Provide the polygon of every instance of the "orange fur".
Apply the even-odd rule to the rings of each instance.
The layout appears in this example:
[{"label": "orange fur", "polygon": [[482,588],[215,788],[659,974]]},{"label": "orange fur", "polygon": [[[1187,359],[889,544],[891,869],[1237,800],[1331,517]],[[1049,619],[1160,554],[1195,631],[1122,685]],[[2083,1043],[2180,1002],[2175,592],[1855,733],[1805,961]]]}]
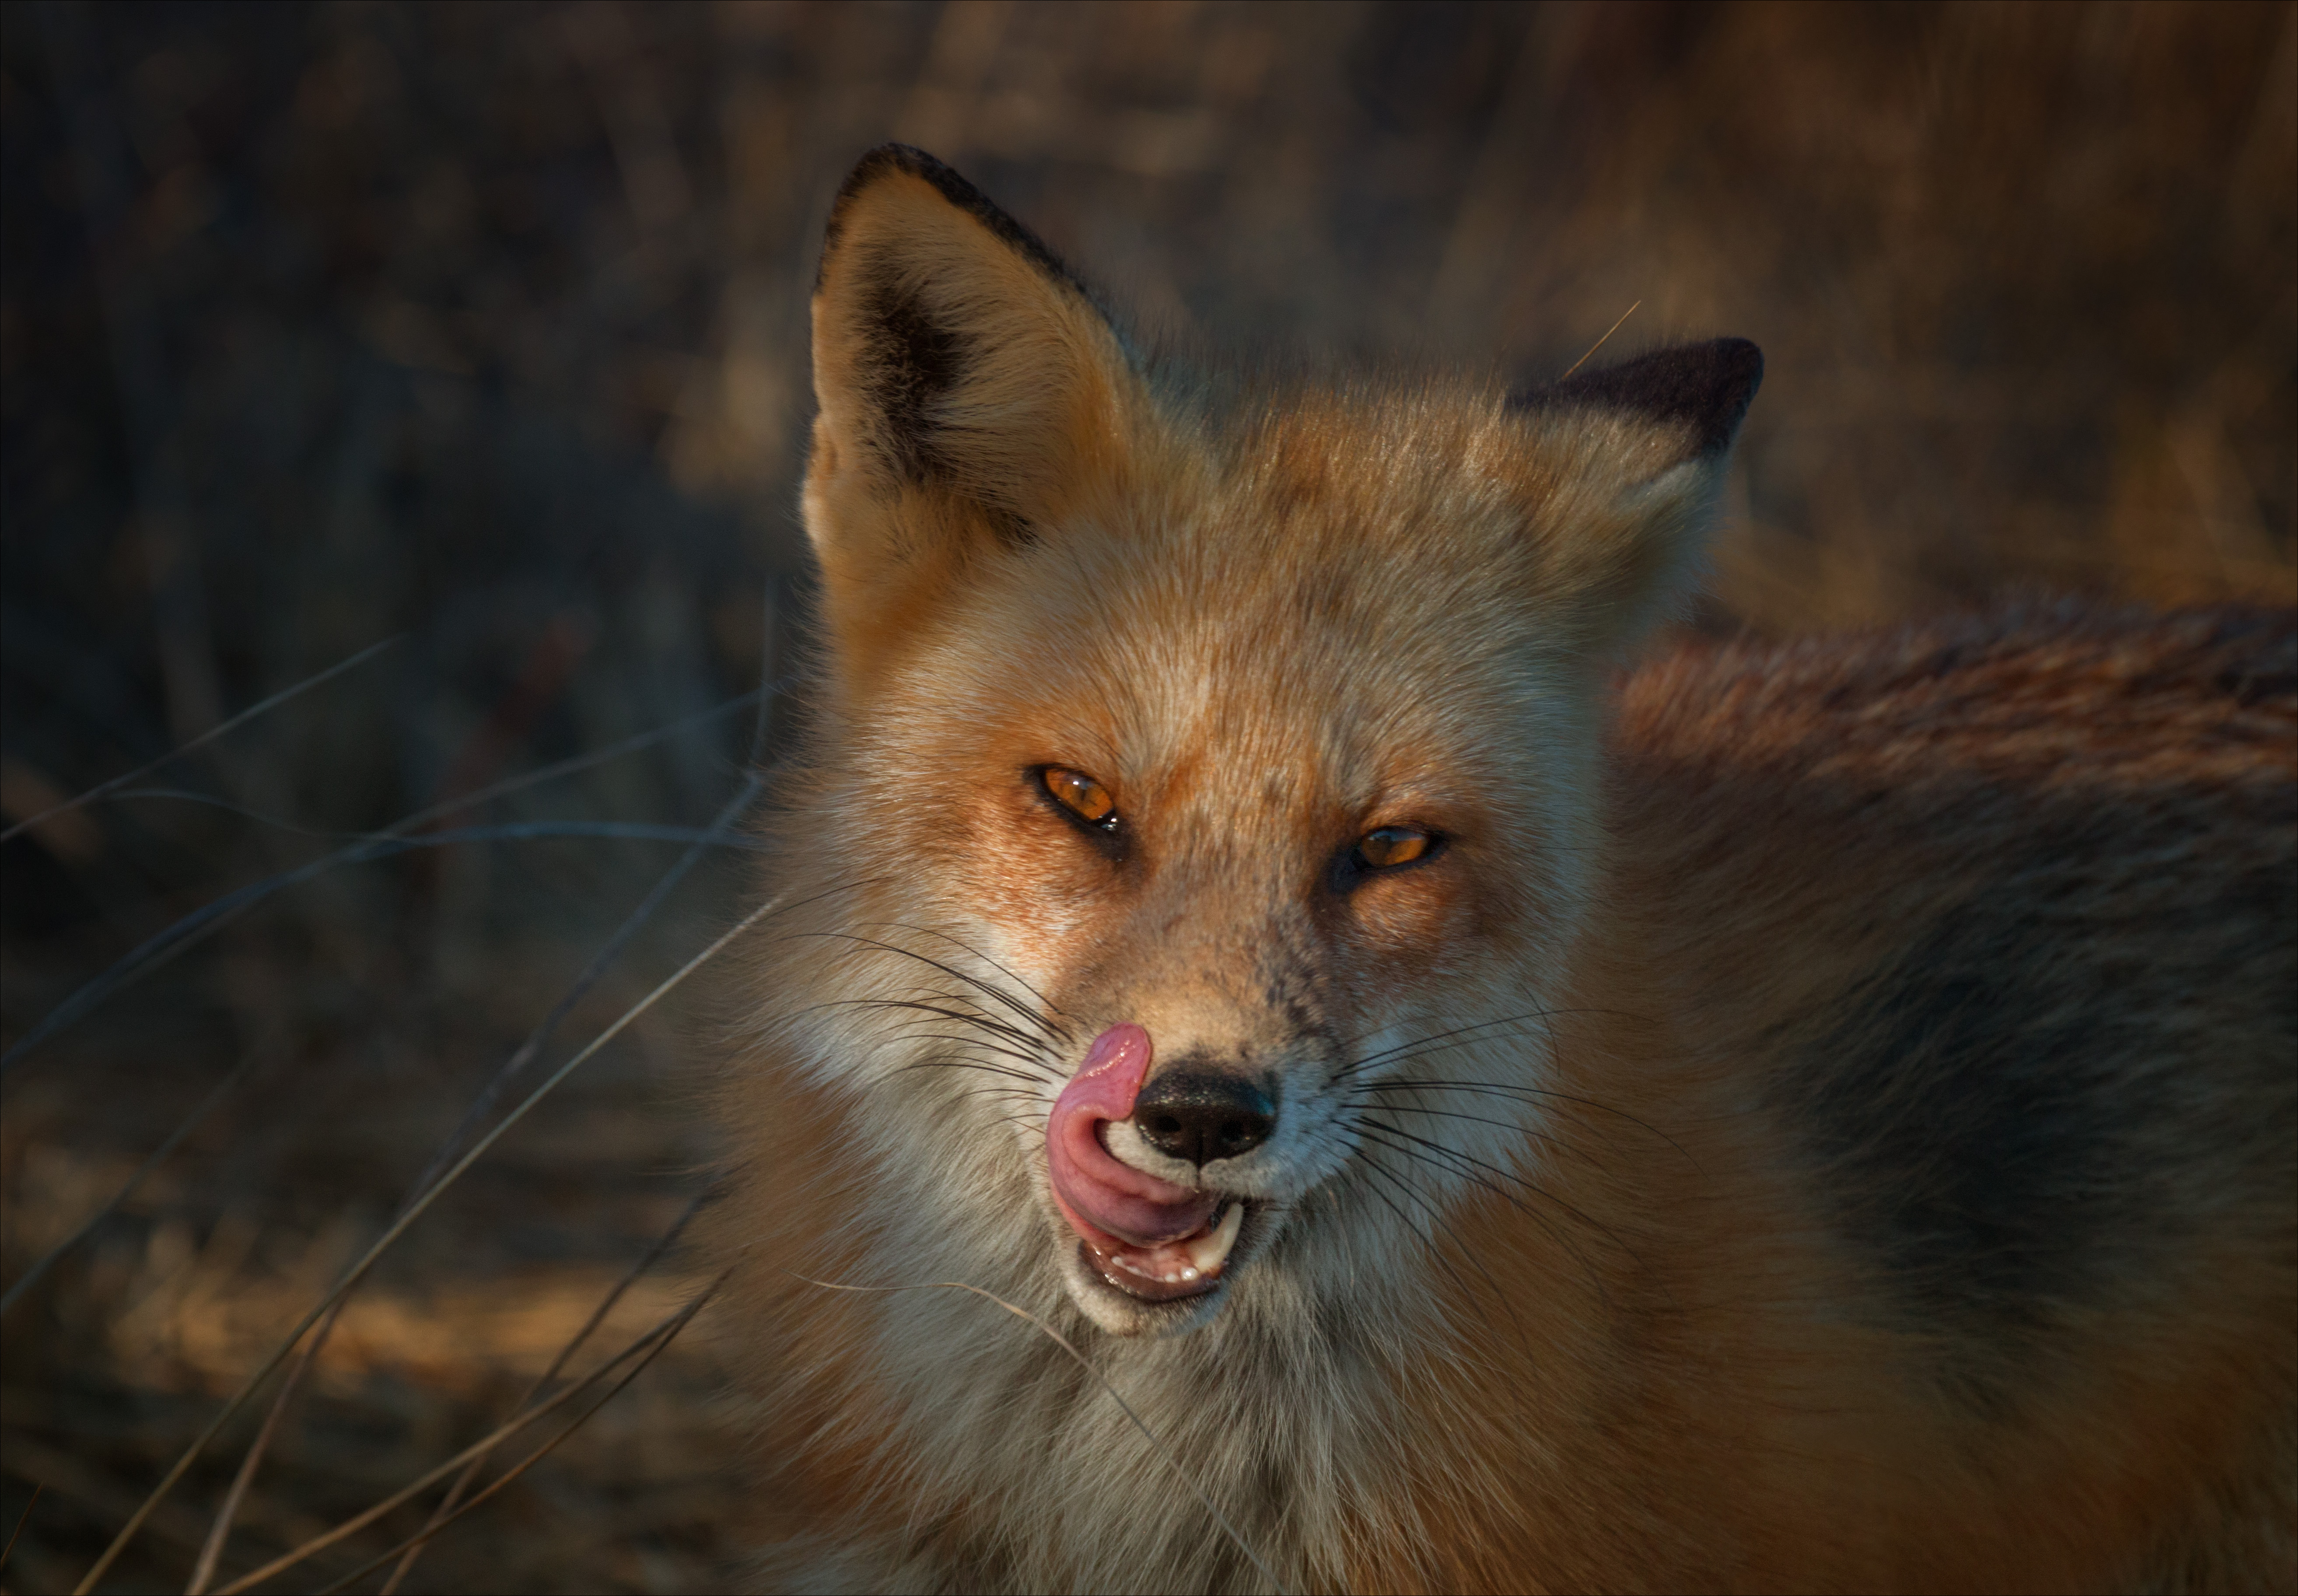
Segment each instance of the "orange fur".
[{"label": "orange fur", "polygon": [[[1206,1516],[1198,1489],[1292,1589],[2278,1590],[2298,1577],[2298,617],[2228,610],[2156,616],[2044,603],[1863,638],[1673,651],[1616,673],[1692,581],[1753,351],[1707,345],[1509,401],[1476,384],[1213,391],[1137,362],[1044,247],[930,159],[889,147],[858,168],[834,214],[814,310],[820,418],[806,492],[829,641],[815,742],[767,827],[781,908],[756,937],[715,1100],[733,1178],[707,1245],[740,1269],[718,1323],[743,1362],[760,1463],[759,1579],[780,1589],[1259,1589],[1263,1575]],[[1280,1106],[1264,1146],[1186,1169],[1128,1124],[1108,1127],[1111,1154],[1242,1203],[1244,1239],[1203,1295],[1145,1303],[1095,1276],[1048,1195],[1046,1115],[1096,1032],[1140,1025],[1169,1062],[1268,1081]],[[943,1280],[991,1291],[1068,1336],[1180,1460],[1187,1484],[1052,1340]],[[1046,765],[1088,772],[1116,800],[1119,832],[1084,833],[1033,785]],[[1352,865],[1354,839],[1383,825],[1427,830],[1435,851],[1387,872]]]}]

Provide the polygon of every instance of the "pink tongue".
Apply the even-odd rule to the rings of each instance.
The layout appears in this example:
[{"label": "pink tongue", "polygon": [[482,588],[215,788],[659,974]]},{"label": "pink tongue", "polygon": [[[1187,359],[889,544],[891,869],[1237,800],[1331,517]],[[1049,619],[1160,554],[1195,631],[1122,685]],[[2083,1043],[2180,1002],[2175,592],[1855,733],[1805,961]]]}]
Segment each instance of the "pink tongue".
[{"label": "pink tongue", "polygon": [[1120,1163],[1102,1145],[1100,1124],[1129,1116],[1153,1056],[1149,1034],[1139,1026],[1120,1023],[1098,1037],[1079,1071],[1059,1095],[1048,1121],[1047,1138],[1050,1176],[1055,1196],[1070,1223],[1090,1243],[1113,1237],[1137,1246],[1151,1246],[1194,1234],[1209,1221],[1218,1203],[1215,1196],[1170,1184]]}]

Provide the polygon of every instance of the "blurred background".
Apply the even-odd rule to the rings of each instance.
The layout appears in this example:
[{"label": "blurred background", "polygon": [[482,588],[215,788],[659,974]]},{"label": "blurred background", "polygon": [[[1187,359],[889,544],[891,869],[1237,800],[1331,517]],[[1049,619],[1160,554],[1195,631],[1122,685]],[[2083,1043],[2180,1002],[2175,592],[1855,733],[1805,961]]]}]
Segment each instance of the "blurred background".
[{"label": "blurred background", "polygon": [[[1321,361],[1498,365],[1518,381],[1560,373],[1633,308],[1602,360],[1684,335],[1747,335],[1767,353],[1701,631],[1777,634],[1878,622],[2041,586],[2158,603],[2298,599],[2298,16],[2290,4],[2102,5],[904,4],[42,4],[0,11],[0,804],[11,827],[103,781],[120,789],[1,843],[0,1279],[0,1535],[23,1520],[0,1587],[66,1589],[236,1388],[434,1170],[726,925],[742,890],[741,851],[722,826],[792,721],[771,688],[802,657],[809,579],[793,501],[810,406],[805,304],[826,203],[856,156],[889,136],[935,151],[1040,233],[1147,336],[1210,350],[1250,342]],[[498,1424],[698,1188],[674,1065],[700,1010],[683,992],[641,1017],[498,1143],[382,1262],[295,1387],[236,1510],[218,1584],[395,1491]],[[403,1589],[698,1590],[716,1582],[734,1450],[711,1422],[709,1341],[685,1336],[557,1452],[429,1548]],[[277,1384],[231,1423],[103,1582],[115,1589],[182,1588]],[[674,1254],[629,1286],[571,1367],[587,1370],[693,1289]],[[345,1575],[423,1525],[434,1492],[283,1578],[302,1589]],[[376,653],[147,773],[138,768],[377,643]]]}]

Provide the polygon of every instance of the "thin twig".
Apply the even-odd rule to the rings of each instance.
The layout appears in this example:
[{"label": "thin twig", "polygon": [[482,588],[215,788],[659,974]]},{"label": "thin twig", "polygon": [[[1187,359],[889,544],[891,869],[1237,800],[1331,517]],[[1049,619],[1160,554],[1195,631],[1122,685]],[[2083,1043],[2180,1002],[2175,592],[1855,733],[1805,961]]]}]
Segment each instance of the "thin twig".
[{"label": "thin twig", "polygon": [[203,1596],[220,1559],[239,1510],[253,1482],[260,1460],[282,1423],[293,1400],[350,1299],[347,1293],[331,1310],[317,1333],[303,1344],[258,1429],[205,1535],[186,1588],[185,1596]]},{"label": "thin twig", "polygon": [[244,1060],[221,1079],[146,1159],[112,1196],[75,1230],[37,1260],[0,1297],[0,1316],[5,1313],[58,1260],[93,1231],[103,1220],[120,1206],[244,1076],[252,1061]]}]

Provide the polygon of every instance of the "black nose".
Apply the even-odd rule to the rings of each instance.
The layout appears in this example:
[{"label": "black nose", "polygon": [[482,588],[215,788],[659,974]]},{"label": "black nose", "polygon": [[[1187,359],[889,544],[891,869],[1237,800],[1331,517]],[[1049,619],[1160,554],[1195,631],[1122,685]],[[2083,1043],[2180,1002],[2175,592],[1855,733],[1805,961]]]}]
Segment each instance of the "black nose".
[{"label": "black nose", "polygon": [[1274,1127],[1277,1109],[1268,1094],[1252,1080],[1231,1071],[1178,1064],[1151,1079],[1137,1096],[1131,1119],[1144,1138],[1162,1154],[1196,1164],[1243,1154],[1265,1142]]}]

